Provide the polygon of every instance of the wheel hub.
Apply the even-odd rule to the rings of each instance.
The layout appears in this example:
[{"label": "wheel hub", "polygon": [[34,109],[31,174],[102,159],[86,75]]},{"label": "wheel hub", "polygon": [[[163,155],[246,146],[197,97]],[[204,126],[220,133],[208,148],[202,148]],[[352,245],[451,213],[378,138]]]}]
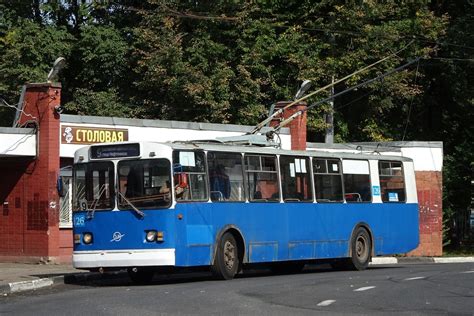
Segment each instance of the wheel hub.
[{"label": "wheel hub", "polygon": [[357,257],[362,258],[366,258],[368,254],[368,250],[366,246],[367,244],[367,242],[363,236],[359,236],[356,241],[356,253]]},{"label": "wheel hub", "polygon": [[227,269],[230,270],[232,269],[235,263],[235,248],[233,244],[231,242],[227,241],[226,242],[224,245],[224,262]]}]

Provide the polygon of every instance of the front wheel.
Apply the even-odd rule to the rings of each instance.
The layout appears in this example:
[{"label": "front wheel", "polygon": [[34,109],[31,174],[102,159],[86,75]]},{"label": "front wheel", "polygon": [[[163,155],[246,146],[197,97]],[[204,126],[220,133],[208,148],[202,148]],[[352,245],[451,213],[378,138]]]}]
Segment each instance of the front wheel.
[{"label": "front wheel", "polygon": [[367,268],[371,258],[371,254],[372,244],[370,236],[367,230],[362,227],[358,227],[353,236],[351,243],[351,265],[353,269],[358,270],[363,270]]},{"label": "front wheel", "polygon": [[211,267],[212,272],[217,278],[227,280],[233,279],[239,269],[240,263],[238,248],[237,242],[234,237],[231,233],[227,232],[222,237],[217,247],[216,256],[213,264]]}]

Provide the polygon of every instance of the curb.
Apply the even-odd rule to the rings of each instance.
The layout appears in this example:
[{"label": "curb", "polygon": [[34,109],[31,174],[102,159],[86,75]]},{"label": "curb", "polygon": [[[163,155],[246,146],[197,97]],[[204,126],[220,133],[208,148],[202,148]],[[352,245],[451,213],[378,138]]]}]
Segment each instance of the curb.
[{"label": "curb", "polygon": [[441,257],[433,258],[435,263],[465,263],[474,262],[474,256],[470,256],[472,257],[451,257],[453,258],[447,257]]},{"label": "curb", "polygon": [[66,274],[58,276],[37,279],[25,281],[13,282],[6,284],[0,286],[0,296],[6,296],[13,293],[17,293],[26,291],[35,290],[51,286],[55,284],[74,284],[105,279],[110,276],[114,277],[121,273],[119,272],[110,273],[106,275],[98,273],[87,273],[83,272],[83,273],[70,274]]},{"label": "curb", "polygon": [[437,263],[467,263],[474,262],[474,257],[469,257],[376,257],[372,258],[370,265],[398,264],[414,264]]},{"label": "curb", "polygon": [[65,276],[56,276],[48,278],[43,278],[32,280],[15,282],[7,283],[9,284],[0,285],[0,295],[6,296],[8,294],[21,292],[38,289],[51,286],[54,284],[63,283]]}]

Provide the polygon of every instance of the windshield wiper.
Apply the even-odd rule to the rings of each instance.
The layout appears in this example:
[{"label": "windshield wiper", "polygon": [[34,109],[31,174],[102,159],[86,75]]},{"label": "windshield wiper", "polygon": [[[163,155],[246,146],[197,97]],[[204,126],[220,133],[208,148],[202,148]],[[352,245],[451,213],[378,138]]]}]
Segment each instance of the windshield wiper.
[{"label": "windshield wiper", "polygon": [[144,213],[134,206],[132,202],[127,199],[120,191],[117,191],[120,197],[122,197],[125,202],[130,206],[131,206],[134,211],[143,218],[145,215]]},{"label": "windshield wiper", "polygon": [[95,211],[97,207],[98,203],[101,198],[103,194],[106,190],[106,187],[104,183],[100,188],[98,193],[98,197],[95,199],[93,201],[91,205],[92,210],[88,209],[87,212],[87,219],[91,219],[94,218]]}]

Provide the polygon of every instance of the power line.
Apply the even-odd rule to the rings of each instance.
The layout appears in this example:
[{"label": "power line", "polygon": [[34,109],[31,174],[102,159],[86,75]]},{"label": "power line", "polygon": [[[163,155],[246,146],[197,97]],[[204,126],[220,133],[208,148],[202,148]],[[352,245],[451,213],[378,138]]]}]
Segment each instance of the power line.
[{"label": "power line", "polygon": [[0,97],[0,101],[1,101],[5,104],[0,104],[0,106],[6,107],[8,108],[12,108],[23,113],[26,116],[28,116],[35,120],[37,120],[37,117],[34,116],[23,111],[25,110],[21,109],[20,109],[16,106],[8,104],[8,102],[4,99]]},{"label": "power line", "polygon": [[372,93],[372,91],[368,91],[370,92],[365,93],[362,95],[354,99],[349,102],[339,106],[335,107],[335,110],[339,110],[348,106],[358,101]]},{"label": "power line", "polygon": [[[241,17],[220,15],[222,16],[209,15],[209,12],[182,12],[170,8],[166,6],[164,7],[170,14],[180,18],[207,20],[219,20],[227,22],[235,22],[244,21]],[[298,25],[272,25],[276,28],[293,28],[297,27],[306,31],[313,31],[325,33],[331,33],[356,36],[368,36],[360,32],[350,30],[332,29],[327,28],[305,27]],[[428,43],[438,45],[444,45],[474,50],[474,47],[443,41],[435,41],[416,34],[401,34],[401,37],[405,38],[414,39]],[[123,7],[126,9],[133,11],[149,11],[145,9],[138,9],[130,7]],[[392,39],[390,36],[381,36],[380,34],[375,37],[382,38]],[[274,17],[279,18],[279,16],[274,14],[269,16],[266,18]],[[397,21],[396,19],[391,21]]]},{"label": "power line", "polygon": [[218,16],[200,15],[193,13],[181,12],[177,11],[165,6],[165,9],[171,14],[181,18],[195,19],[204,20],[219,20],[229,22],[240,20],[240,18],[236,17]]},{"label": "power line", "polygon": [[278,132],[281,128],[285,126],[297,117],[307,111],[319,105],[327,102],[337,97],[345,94],[356,89],[369,84],[378,80],[380,80],[392,74],[400,71],[419,61],[423,57],[417,57],[417,58],[405,64],[376,77],[365,81],[342,91],[324,99],[313,104],[302,110],[296,112],[288,118],[283,121],[278,125],[274,127],[272,131],[268,132],[271,133]]},{"label": "power line", "polygon": [[470,62],[474,62],[474,59],[468,58],[465,59],[461,58],[442,57],[432,57],[429,59],[436,60],[444,60],[457,61]]},{"label": "power line", "polygon": [[[168,12],[178,17],[185,18],[207,20],[220,20],[228,22],[233,22],[242,21],[242,19],[238,17],[217,16],[203,15],[198,15],[194,13],[185,13],[174,10],[167,7]],[[304,27],[297,25],[273,25],[273,27],[278,28],[293,28],[297,27],[302,30],[309,31],[313,31],[325,33],[330,33],[347,35],[358,36],[366,36],[368,35],[361,32],[348,30],[332,29],[324,28]],[[449,42],[443,41],[435,41],[419,35],[413,34],[401,34],[401,37],[411,39],[416,39],[428,43],[438,45],[444,45],[462,48],[470,49],[474,50],[474,47],[465,45],[457,44]],[[378,34],[376,37],[380,38],[393,39],[391,37]]]},{"label": "power line", "polygon": [[391,54],[375,62],[356,71],[321,88],[295,100],[272,114],[264,120],[255,126],[255,128],[249,134],[254,134],[258,132],[264,126],[268,123],[275,117],[280,114],[287,109],[302,101],[307,99],[314,95],[327,89],[354,76],[355,75],[373,67],[380,63],[381,63],[388,59],[398,55],[397,54],[406,49],[413,43],[413,39],[412,41],[398,51]]},{"label": "power line", "polygon": [[[401,34],[400,36],[404,38],[410,39],[414,39],[428,43],[439,45],[444,45],[457,47],[470,49],[474,50],[474,47],[470,46],[462,45],[444,41],[437,41],[431,40],[419,35],[413,34]],[[318,28],[300,27],[300,29],[308,31],[313,31],[325,33],[332,33],[337,34],[358,36],[359,37],[368,35],[361,32],[347,30],[343,30],[323,28]],[[298,25],[275,25],[276,28],[280,27],[281,28],[293,28]],[[381,35],[379,34],[375,37],[379,38],[394,39],[391,37]]]}]

